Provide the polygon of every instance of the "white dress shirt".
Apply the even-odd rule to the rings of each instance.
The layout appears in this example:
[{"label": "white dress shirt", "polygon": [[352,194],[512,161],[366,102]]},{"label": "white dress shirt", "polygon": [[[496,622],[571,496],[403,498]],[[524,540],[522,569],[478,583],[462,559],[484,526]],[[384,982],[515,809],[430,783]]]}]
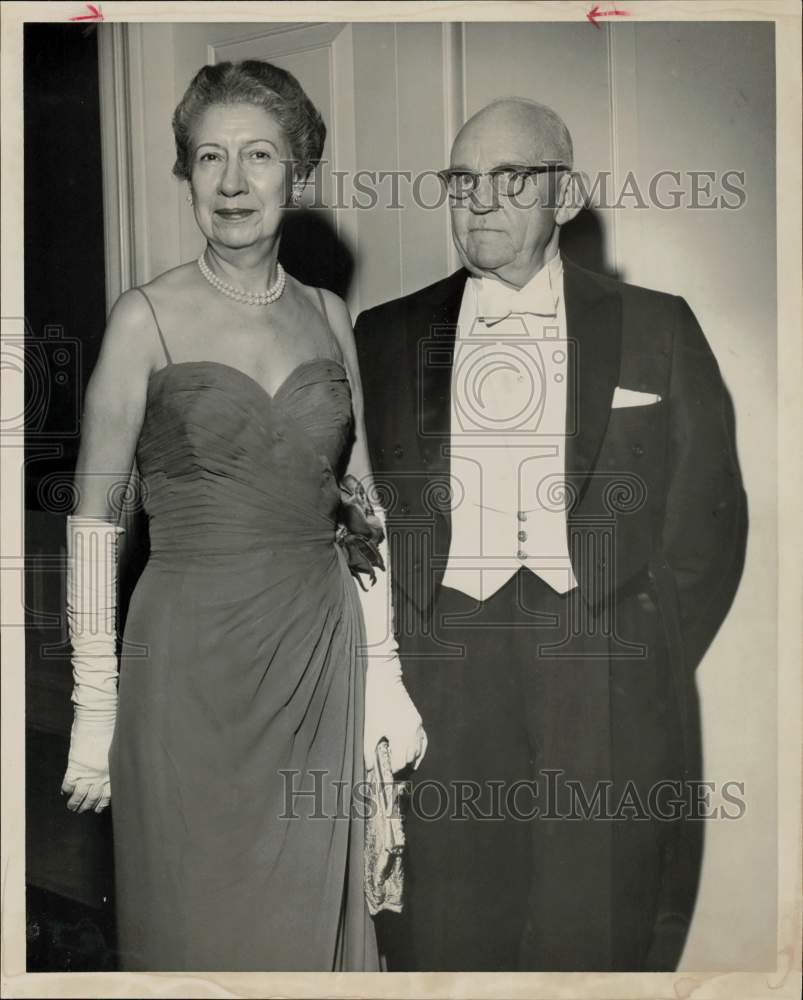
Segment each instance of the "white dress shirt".
[{"label": "white dress shirt", "polygon": [[564,480],[568,356],[561,258],[556,254],[524,287],[515,290],[494,279],[470,277],[466,283],[459,316],[452,373],[451,436],[452,538],[443,584],[483,601],[496,593],[523,565],[560,594],[577,586],[568,552]]}]

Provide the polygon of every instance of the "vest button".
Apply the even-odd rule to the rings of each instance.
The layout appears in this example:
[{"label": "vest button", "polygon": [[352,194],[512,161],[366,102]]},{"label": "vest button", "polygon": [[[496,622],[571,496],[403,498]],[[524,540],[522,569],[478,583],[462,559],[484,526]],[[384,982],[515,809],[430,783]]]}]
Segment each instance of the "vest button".
[{"label": "vest button", "polygon": [[402,514],[407,514],[410,512],[410,508],[408,504],[405,502],[400,505],[400,510]]},{"label": "vest button", "polygon": [[517,553],[517,558],[522,560],[527,558],[527,553],[521,549],[519,549]]},{"label": "vest button", "polygon": [[518,511],[517,513],[517,517],[520,522],[525,522],[527,519],[527,514],[523,511]]},{"label": "vest button", "polygon": [[403,448],[398,444],[393,450],[394,457],[398,459],[402,458],[404,453]]},{"label": "vest button", "polygon": [[519,541],[523,542],[527,540],[527,532],[523,530],[520,530],[517,535]]}]

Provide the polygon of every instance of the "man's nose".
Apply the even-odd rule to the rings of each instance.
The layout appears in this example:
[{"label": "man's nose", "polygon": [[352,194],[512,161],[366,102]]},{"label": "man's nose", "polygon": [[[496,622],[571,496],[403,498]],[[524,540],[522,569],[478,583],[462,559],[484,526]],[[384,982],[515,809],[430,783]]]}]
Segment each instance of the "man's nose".
[{"label": "man's nose", "polygon": [[476,186],[469,196],[469,206],[472,212],[476,214],[484,214],[499,208],[497,191],[495,189],[492,177],[487,175],[479,175]]},{"label": "man's nose", "polygon": [[220,192],[227,197],[233,197],[247,191],[247,182],[238,157],[234,157],[227,160],[221,180],[220,185]]}]

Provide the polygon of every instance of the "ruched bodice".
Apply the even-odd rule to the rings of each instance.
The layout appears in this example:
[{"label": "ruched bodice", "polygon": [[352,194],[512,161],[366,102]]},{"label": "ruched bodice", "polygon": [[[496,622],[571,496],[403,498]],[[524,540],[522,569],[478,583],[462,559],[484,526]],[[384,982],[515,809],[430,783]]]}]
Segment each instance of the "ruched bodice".
[{"label": "ruched bodice", "polygon": [[145,418],[137,449],[137,459],[145,490],[145,507],[150,517],[151,545],[155,557],[219,553],[231,555],[257,546],[332,544],[339,493],[335,472],[342,459],[353,424],[348,376],[340,363],[326,359],[314,359],[298,365],[272,395],[242,370],[213,360],[171,363],[151,375]]},{"label": "ruched bodice", "polygon": [[170,362],[151,376],[137,454],[150,530],[150,557],[132,595],[123,638],[118,719],[110,757],[120,949],[123,969],[368,970],[378,968],[375,934],[362,894],[363,821],[342,806],[343,789],[352,790],[364,777],[362,746],[364,679],[356,651],[364,635],[357,591],[335,533],[339,497],[338,480],[354,425],[347,372],[339,361],[317,358],[298,365],[272,395],[242,370],[216,361]]}]

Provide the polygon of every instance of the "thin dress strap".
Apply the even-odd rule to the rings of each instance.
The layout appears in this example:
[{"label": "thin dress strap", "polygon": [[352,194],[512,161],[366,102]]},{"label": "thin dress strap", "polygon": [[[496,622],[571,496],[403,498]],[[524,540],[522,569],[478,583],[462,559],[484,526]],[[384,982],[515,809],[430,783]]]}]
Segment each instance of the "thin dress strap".
[{"label": "thin dress strap", "polygon": [[324,296],[320,287],[315,288],[320,304],[322,313],[327,325],[327,328],[336,358],[338,356],[342,358],[342,350],[339,341],[332,328],[329,318]]},{"label": "thin dress strap", "polygon": [[149,297],[142,288],[136,288],[136,290],[140,292],[146,300],[153,316],[156,327],[168,364],[172,364],[172,359],[169,352],[152,303]]},{"label": "thin dress strap", "polygon": [[316,287],[316,292],[318,296],[321,308],[322,313],[328,324],[328,315],[325,302],[322,291],[319,287]]}]

